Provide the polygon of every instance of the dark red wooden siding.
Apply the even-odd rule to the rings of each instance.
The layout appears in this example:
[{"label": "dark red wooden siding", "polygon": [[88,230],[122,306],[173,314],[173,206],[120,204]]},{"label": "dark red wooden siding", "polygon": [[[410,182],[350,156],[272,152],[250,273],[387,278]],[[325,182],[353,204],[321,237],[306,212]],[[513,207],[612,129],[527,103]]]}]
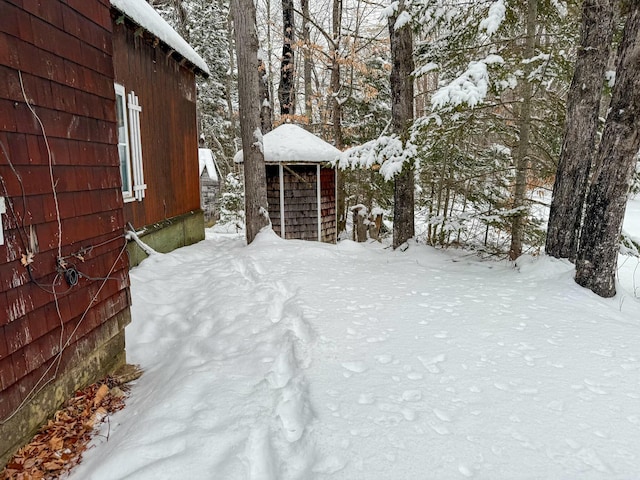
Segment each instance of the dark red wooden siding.
[{"label": "dark red wooden siding", "polygon": [[198,156],[198,143],[196,119],[196,98],[195,75],[193,71],[180,64],[163,50],[161,43],[155,46],[145,36],[137,35],[133,27],[124,23],[114,25],[114,65],[116,82],[122,84],[127,92],[133,91],[138,95],[141,108],[141,128],[142,148],[145,182],[148,186],[145,199],[125,204],[125,217],[136,229],[200,208],[200,198]]},{"label": "dark red wooden siding", "polygon": [[[0,404],[0,420],[6,418],[37,383],[49,380],[57,369],[47,370],[55,360],[60,362],[59,373],[73,357],[78,340],[91,343],[103,328],[112,328],[113,318],[129,306],[127,257],[122,254],[125,241],[116,129],[113,78],[110,6],[109,0],[59,0],[33,1],[11,0],[0,3],[0,140],[7,154],[0,152],[0,196],[7,197],[7,214],[1,215],[6,243],[0,246]],[[59,240],[62,256],[75,265],[85,275],[75,287],[69,288],[56,272]],[[33,280],[19,260],[27,253],[29,237],[38,241],[31,268]],[[26,97],[43,124],[48,141],[48,149],[41,127],[24,100],[19,77],[21,71]],[[65,354],[56,359],[61,343],[68,344]],[[58,206],[55,201],[51,175],[49,151]]]}]

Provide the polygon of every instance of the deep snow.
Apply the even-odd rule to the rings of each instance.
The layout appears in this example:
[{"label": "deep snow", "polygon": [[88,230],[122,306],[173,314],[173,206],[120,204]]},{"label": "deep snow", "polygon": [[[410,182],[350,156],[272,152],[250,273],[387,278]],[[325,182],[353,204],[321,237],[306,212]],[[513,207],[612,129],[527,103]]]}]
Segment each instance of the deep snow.
[{"label": "deep snow", "polygon": [[[132,271],[133,321],[126,331],[128,362],[141,364],[146,374],[134,385],[126,408],[111,418],[71,479],[124,479],[367,479],[638,479],[640,455],[640,302],[622,287],[614,299],[602,299],[573,283],[570,263],[549,258],[521,258],[516,268],[507,263],[480,261],[472,255],[412,245],[406,252],[393,252],[377,244],[360,245],[346,240],[334,246],[302,241],[285,241],[266,231],[248,248],[239,235],[208,232],[206,241],[168,254],[152,256]],[[640,214],[627,220],[627,229],[640,236]]]}]

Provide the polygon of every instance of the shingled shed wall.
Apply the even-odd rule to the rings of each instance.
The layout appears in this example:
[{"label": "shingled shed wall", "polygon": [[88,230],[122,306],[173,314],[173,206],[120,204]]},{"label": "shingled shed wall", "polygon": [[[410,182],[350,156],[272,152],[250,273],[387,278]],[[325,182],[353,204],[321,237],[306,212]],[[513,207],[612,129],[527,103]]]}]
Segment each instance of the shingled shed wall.
[{"label": "shingled shed wall", "polygon": [[283,169],[284,197],[285,238],[290,239],[318,240],[318,209],[317,186],[317,165],[288,165]]},{"label": "shingled shed wall", "polygon": [[337,236],[336,196],[336,174],[334,169],[328,168],[321,168],[321,238],[322,242],[331,243],[335,243]]},{"label": "shingled shed wall", "polygon": [[[0,197],[6,197],[7,212],[1,216],[4,244],[0,246],[0,464],[74,390],[97,379],[124,360],[124,325],[130,320],[128,262],[125,254],[124,225],[115,115],[110,10],[109,0],[50,0],[35,2],[4,0],[0,20]],[[76,265],[82,275],[75,286],[69,287],[55,267],[61,260]],[[25,95],[45,128],[48,147],[40,124],[23,98],[19,72],[22,76]],[[32,253],[31,276],[20,258]]]},{"label": "shingled shed wall", "polygon": [[[298,164],[282,164],[284,200],[285,234],[286,239],[318,240],[318,197],[317,193],[318,183],[318,165]],[[321,224],[320,241],[327,243],[336,243],[336,237],[335,170],[328,167],[320,167],[320,189],[321,193],[320,206]],[[281,222],[280,165],[266,164],[267,196],[269,212],[273,228],[278,235],[282,236]]]}]

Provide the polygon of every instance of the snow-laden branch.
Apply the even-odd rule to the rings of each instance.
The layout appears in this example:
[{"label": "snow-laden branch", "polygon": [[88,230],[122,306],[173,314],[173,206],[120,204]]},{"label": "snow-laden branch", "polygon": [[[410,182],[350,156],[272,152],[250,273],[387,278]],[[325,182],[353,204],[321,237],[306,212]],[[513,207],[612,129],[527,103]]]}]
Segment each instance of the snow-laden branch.
[{"label": "snow-laden branch", "polygon": [[410,23],[411,21],[411,16],[406,10],[401,12],[398,16],[394,25],[394,29],[395,31],[399,30]]},{"label": "snow-laden branch", "polygon": [[353,169],[358,168],[371,168],[376,165],[379,166],[379,172],[386,181],[392,180],[397,174],[401,172],[405,163],[412,161],[416,157],[417,151],[416,146],[408,140],[405,145],[397,135],[383,136],[364,144],[347,150],[342,153],[337,161],[337,167],[344,170],[349,168]]},{"label": "snow-laden branch", "polygon": [[438,70],[439,66],[437,63],[433,62],[428,62],[428,63],[424,65],[419,67],[413,72],[413,76],[416,78],[423,76],[432,71]]},{"label": "snow-laden branch", "polygon": [[440,109],[450,106],[455,107],[464,103],[473,108],[484,101],[489,89],[490,82],[487,70],[487,65],[504,63],[503,58],[498,55],[489,55],[483,60],[470,62],[465,72],[447,85],[441,88],[432,96],[431,103],[434,110]]},{"label": "snow-laden branch", "polygon": [[395,0],[397,1],[392,2],[386,7],[384,8],[380,14],[380,21],[386,23],[386,21],[394,15],[395,15],[398,10],[399,6],[399,1]]},{"label": "snow-laden branch", "polygon": [[497,31],[499,27],[505,19],[506,11],[506,7],[503,0],[497,0],[489,7],[488,16],[481,21],[479,25],[479,29],[486,31],[487,36],[490,36]]}]

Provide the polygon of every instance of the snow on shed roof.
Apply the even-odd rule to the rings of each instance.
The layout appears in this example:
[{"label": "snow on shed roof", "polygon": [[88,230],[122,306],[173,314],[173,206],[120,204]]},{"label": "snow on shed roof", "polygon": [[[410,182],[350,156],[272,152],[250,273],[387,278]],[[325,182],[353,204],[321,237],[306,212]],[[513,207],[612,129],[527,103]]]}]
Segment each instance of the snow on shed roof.
[{"label": "snow on shed roof", "polygon": [[[337,159],[341,152],[336,148],[308,131],[296,125],[290,124],[283,124],[263,136],[265,162],[271,163],[292,162],[303,162],[320,163],[331,162]],[[242,149],[234,157],[234,162],[238,163],[242,163],[243,159]]]},{"label": "snow on shed roof", "polygon": [[163,19],[155,9],[144,0],[110,0],[113,7],[129,17],[132,21],[160,39],[162,41],[177,52],[207,75],[211,74],[208,67],[204,61],[182,37]]},{"label": "snow on shed roof", "polygon": [[199,166],[199,175],[201,176],[205,167],[209,178],[215,181],[219,181],[213,153],[210,149],[203,148],[199,148],[198,152]]}]

